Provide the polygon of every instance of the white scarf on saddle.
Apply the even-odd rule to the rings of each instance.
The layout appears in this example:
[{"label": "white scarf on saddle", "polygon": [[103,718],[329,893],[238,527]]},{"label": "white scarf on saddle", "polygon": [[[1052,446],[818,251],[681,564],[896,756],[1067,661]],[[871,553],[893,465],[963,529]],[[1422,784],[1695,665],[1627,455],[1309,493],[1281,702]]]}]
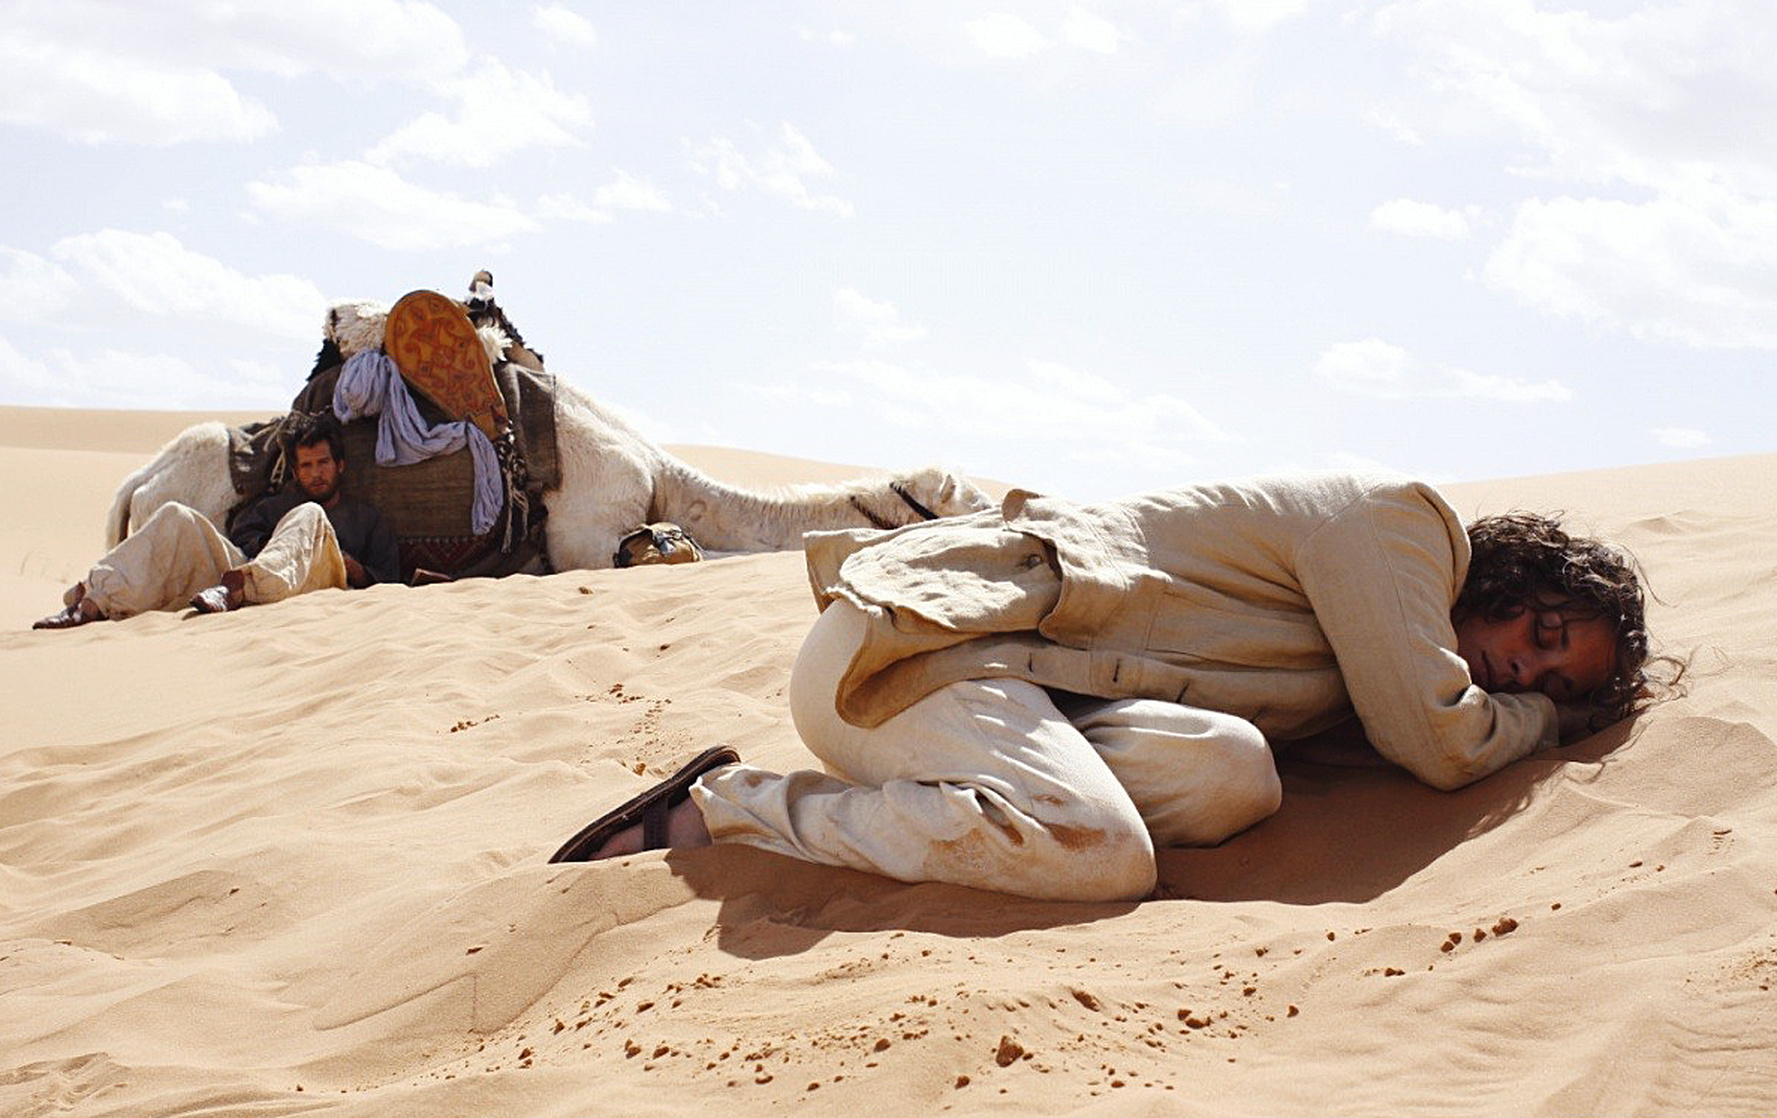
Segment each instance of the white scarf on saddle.
[{"label": "white scarf on saddle", "polygon": [[366,349],[348,358],[337,380],[332,403],[333,411],[341,422],[374,415],[379,415],[376,460],[380,466],[408,465],[457,450],[467,443],[473,459],[474,487],[471,522],[473,533],[480,535],[492,529],[505,497],[496,452],[489,438],[475,425],[465,420],[428,427],[394,364],[381,349]]}]

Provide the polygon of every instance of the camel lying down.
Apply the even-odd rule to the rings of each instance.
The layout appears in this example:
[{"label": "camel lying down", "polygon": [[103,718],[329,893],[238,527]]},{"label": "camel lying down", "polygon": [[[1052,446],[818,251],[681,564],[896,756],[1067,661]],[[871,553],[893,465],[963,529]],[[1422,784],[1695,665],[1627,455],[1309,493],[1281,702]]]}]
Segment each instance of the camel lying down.
[{"label": "camel lying down", "polygon": [[[652,520],[677,523],[710,552],[751,552],[798,549],[806,531],[850,527],[891,527],[990,508],[995,502],[971,482],[935,467],[832,484],[806,484],[756,492],[714,480],[647,439],[611,411],[557,377],[555,416],[561,478],[559,488],[544,493],[550,558],[557,569],[610,568],[621,538]],[[166,502],[181,501],[220,525],[237,498],[229,477],[227,427],[208,421],[190,427],[168,442],[151,461],[126,477],[117,491],[105,530],[109,549]],[[328,314],[327,333],[345,356],[381,342],[381,309],[374,304],[341,304]],[[495,361],[502,358],[508,340],[496,330],[483,329],[481,338]]]}]

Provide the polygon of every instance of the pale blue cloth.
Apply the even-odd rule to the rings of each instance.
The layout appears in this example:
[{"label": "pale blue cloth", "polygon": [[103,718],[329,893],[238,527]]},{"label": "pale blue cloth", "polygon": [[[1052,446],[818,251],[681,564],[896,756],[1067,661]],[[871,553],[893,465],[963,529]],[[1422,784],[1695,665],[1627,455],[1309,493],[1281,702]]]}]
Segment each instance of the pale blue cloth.
[{"label": "pale blue cloth", "polygon": [[381,466],[408,465],[469,446],[473,460],[474,486],[471,520],[473,532],[483,534],[493,527],[505,496],[495,448],[480,428],[465,420],[427,427],[392,360],[381,350],[364,350],[347,360],[338,378],[332,402],[333,411],[341,422],[374,415],[379,416],[376,461]]}]

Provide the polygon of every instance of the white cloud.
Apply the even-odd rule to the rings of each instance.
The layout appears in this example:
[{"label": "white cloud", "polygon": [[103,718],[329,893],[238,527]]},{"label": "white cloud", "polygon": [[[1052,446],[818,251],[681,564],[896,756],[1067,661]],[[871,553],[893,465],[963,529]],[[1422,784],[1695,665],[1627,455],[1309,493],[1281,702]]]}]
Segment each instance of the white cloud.
[{"label": "white cloud", "polygon": [[1375,338],[1362,341],[1336,344],[1328,348],[1317,361],[1314,371],[1340,388],[1365,395],[1400,395],[1408,380],[1411,358],[1406,350]]},{"label": "white cloud", "polygon": [[1497,375],[1479,374],[1459,367],[1438,365],[1420,360],[1405,349],[1372,337],[1361,341],[1331,345],[1316,362],[1314,372],[1337,388],[1350,393],[1384,399],[1433,398],[1470,398],[1512,403],[1560,402],[1571,398],[1572,391],[1556,380],[1533,382]]},{"label": "white cloud", "polygon": [[528,148],[585,146],[574,130],[590,128],[594,119],[585,97],[557,91],[550,77],[510,70],[496,59],[486,58],[472,73],[437,83],[438,92],[456,104],[452,115],[429,111],[373,146],[367,156],[371,163],[385,163],[407,156],[473,167],[486,167]]},{"label": "white cloud", "polygon": [[44,359],[28,356],[0,337],[0,402],[67,407],[258,407],[289,393],[287,372],[252,363],[232,362],[213,370],[200,370],[178,356],[106,349],[90,354],[79,354],[59,347]]},{"label": "white cloud", "polygon": [[1494,250],[1483,273],[1488,282],[1551,314],[1576,317],[1600,327],[1623,331],[1642,339],[1678,341],[1701,347],[1777,349],[1777,202],[1718,194],[1709,205],[1666,196],[1646,203],[1566,198],[1522,203],[1508,237]]},{"label": "white cloud", "polygon": [[1693,428],[1673,427],[1658,427],[1650,431],[1661,446],[1683,449],[1696,449],[1713,444],[1713,438],[1705,431]]},{"label": "white cloud", "polygon": [[1060,35],[1063,41],[1077,48],[1104,54],[1115,53],[1124,35],[1112,22],[1082,7],[1072,7],[1060,25]]},{"label": "white cloud", "polygon": [[615,220],[615,215],[610,210],[599,208],[566,192],[540,196],[531,210],[537,217],[549,220],[570,221],[596,225],[607,224]]},{"label": "white cloud", "polygon": [[13,5],[6,15],[6,35],[0,39],[0,64],[8,78],[0,87],[0,122],[50,130],[79,142],[160,145],[209,141],[251,142],[272,132],[278,124],[269,108],[238,90],[227,72],[269,73],[285,79],[318,72],[357,81],[371,74],[382,80],[414,80],[449,73],[463,66],[467,53],[459,26],[434,5],[413,0],[310,0],[301,4],[260,2],[221,4],[200,0],[161,0],[153,4],[121,4],[103,0],[62,0],[54,4]]},{"label": "white cloud", "polygon": [[[963,24],[964,32],[974,45],[991,58],[1002,59],[1028,58],[1052,49],[1057,43],[1026,19],[1007,12],[995,12]],[[1126,36],[1114,23],[1078,4],[1068,10],[1055,31],[1061,42],[1074,48],[1101,54],[1114,54]]]},{"label": "white cloud", "polygon": [[1214,9],[1237,30],[1250,34],[1262,34],[1303,13],[1313,0],[1196,0],[1200,6]]},{"label": "white cloud", "polygon": [[805,42],[824,42],[842,49],[855,46],[858,40],[854,33],[836,29],[823,33],[807,27],[798,28],[797,36]]},{"label": "white cloud", "polygon": [[196,322],[224,322],[263,330],[280,336],[307,339],[315,335],[327,302],[318,288],[308,281],[285,273],[252,277],[235,270],[212,257],[188,249],[167,232],[144,234],[108,229],[61,239],[51,250],[58,260],[78,270],[84,278],[115,294],[131,306],[152,315]]},{"label": "white cloud", "polygon": [[851,409],[854,403],[854,394],[848,389],[808,383],[794,385],[775,383],[773,384],[748,386],[751,391],[764,398],[792,404],[807,404],[836,409]]},{"label": "white cloud", "polygon": [[[1120,407],[1127,401],[1127,395],[1124,390],[1102,376],[1054,362],[1031,359],[1026,364],[1035,382],[1063,397],[1090,405]],[[1169,399],[1163,396],[1155,399]]]},{"label": "white cloud", "polygon": [[1104,468],[1119,476],[1132,475],[1167,479],[1157,484],[1173,483],[1177,477],[1202,461],[1197,454],[1175,442],[1163,444],[1140,440],[1132,440],[1121,443],[1102,442],[1076,444],[1068,447],[1063,455],[1067,462]]},{"label": "white cloud", "polygon": [[206,377],[182,358],[165,354],[146,354],[104,349],[96,354],[77,357],[66,350],[56,350],[53,356],[69,380],[79,383],[82,396],[125,406],[138,406],[158,400],[204,398],[199,396],[206,388],[229,385],[232,379],[222,369]]},{"label": "white cloud", "polygon": [[537,230],[539,224],[508,201],[477,202],[410,183],[388,168],[355,161],[297,166],[271,179],[249,183],[246,190],[253,205],[262,213],[281,220],[305,223],[341,231],[386,249],[403,251],[476,246],[502,247],[515,235]]},{"label": "white cloud", "polygon": [[598,188],[594,195],[594,204],[605,208],[659,212],[672,212],[673,205],[652,185],[618,169],[614,181]]},{"label": "white cloud", "polygon": [[1402,472],[1396,467],[1376,458],[1348,451],[1336,451],[1326,455],[1326,468],[1347,472],[1375,472],[1379,471]]},{"label": "white cloud", "polygon": [[1471,130],[1478,124],[1497,126],[1540,150],[1548,161],[1542,171],[1575,181],[1632,183],[1667,188],[1704,163],[1749,187],[1768,192],[1777,174],[1777,71],[1767,61],[1777,50],[1777,7],[1763,0],[1700,0],[1637,5],[1620,15],[1539,6],[1531,0],[1405,0],[1382,7],[1372,24],[1378,34],[1410,47],[1429,97],[1402,100],[1401,108],[1435,122]]},{"label": "white cloud", "polygon": [[1399,198],[1376,206],[1370,216],[1370,226],[1375,229],[1409,236],[1424,237],[1454,241],[1467,239],[1472,229],[1471,214],[1474,210],[1464,211],[1445,209],[1434,204]]},{"label": "white cloud", "polygon": [[77,285],[73,277],[56,263],[28,252],[0,247],[0,321],[28,322],[45,317],[68,306],[73,300]]},{"label": "white cloud", "polygon": [[583,47],[592,47],[597,45],[597,35],[593,24],[586,18],[563,3],[540,5],[533,9],[532,26],[553,42],[564,45]]},{"label": "white cloud", "polygon": [[650,184],[618,169],[615,181],[595,189],[590,202],[566,193],[546,195],[539,199],[534,211],[539,217],[603,224],[615,220],[614,211],[623,210],[661,212],[672,212],[674,208],[670,201]]},{"label": "white cloud", "polygon": [[964,31],[980,50],[995,58],[1023,58],[1042,52],[1053,45],[1046,37],[1027,21],[1011,13],[997,12],[963,24]]},{"label": "white cloud", "polygon": [[1491,400],[1509,403],[1548,403],[1565,401],[1572,398],[1573,393],[1567,386],[1556,380],[1533,382],[1497,374],[1480,374],[1454,366],[1439,366],[1434,374],[1445,378],[1449,388],[1443,394],[1459,397]]},{"label": "white cloud", "polygon": [[1104,378],[1051,362],[1027,361],[1024,375],[1013,378],[944,373],[920,367],[874,359],[816,363],[824,378],[817,386],[790,389],[807,402],[845,392],[847,400],[892,424],[926,432],[935,430],[967,440],[1002,439],[1024,444],[1035,438],[1078,461],[1127,461],[1172,468],[1190,461],[1202,444],[1229,442],[1231,437],[1186,400],[1164,394],[1132,394]]},{"label": "white cloud", "polygon": [[879,346],[897,342],[920,340],[927,336],[927,330],[919,324],[904,323],[897,308],[891,303],[872,300],[851,288],[842,288],[836,292],[834,301],[836,317],[840,330],[860,335],[866,346]]},{"label": "white cloud", "polygon": [[49,130],[75,141],[94,144],[120,142],[157,146],[199,141],[253,141],[274,131],[277,119],[264,105],[239,93],[226,78],[212,70],[106,53],[73,45],[54,47],[21,41],[9,33],[0,39],[0,68],[8,76],[0,86],[0,122]]},{"label": "white cloud", "polygon": [[1417,125],[1466,139],[1491,134],[1509,142],[1528,174],[1567,185],[1557,196],[1523,200],[1507,237],[1493,252],[1484,272],[1488,281],[1551,314],[1578,318],[1597,328],[1697,346],[1777,348],[1777,72],[1768,62],[1777,51],[1777,6],[1762,0],[1706,0],[1645,4],[1617,14],[1540,8],[1530,0],[1401,0],[1381,8],[1372,25],[1379,35],[1410,48],[1423,90],[1399,103]]},{"label": "white cloud", "polygon": [[[67,392],[68,386],[52,374],[45,362],[22,354],[5,336],[0,336],[0,402],[18,405],[53,406],[71,406],[79,402],[76,393]],[[90,401],[85,406],[95,406]]]},{"label": "white cloud", "polygon": [[[352,81],[373,73],[383,80],[417,81],[458,71],[469,57],[462,28],[435,4],[414,0],[304,0],[300,3],[259,0],[222,5],[208,0],[163,0],[153,5],[142,5],[142,16],[161,27],[157,34],[165,39],[157,53],[176,58],[182,53],[220,67],[269,72],[287,78],[318,71]],[[109,15],[123,7],[100,0],[86,0]]]},{"label": "white cloud", "polygon": [[687,153],[693,170],[711,177],[726,190],[739,191],[750,187],[801,208],[848,218],[855,212],[852,204],[834,195],[817,194],[809,188],[806,179],[830,176],[835,170],[816,151],[808,139],[786,121],[779,128],[779,146],[768,149],[761,155],[748,159],[731,139],[719,137]]},{"label": "white cloud", "polygon": [[1425,146],[1425,141],[1419,133],[1405,123],[1401,117],[1390,109],[1374,105],[1366,114],[1366,120],[1373,126],[1388,134],[1398,142],[1408,146],[1419,147]]}]

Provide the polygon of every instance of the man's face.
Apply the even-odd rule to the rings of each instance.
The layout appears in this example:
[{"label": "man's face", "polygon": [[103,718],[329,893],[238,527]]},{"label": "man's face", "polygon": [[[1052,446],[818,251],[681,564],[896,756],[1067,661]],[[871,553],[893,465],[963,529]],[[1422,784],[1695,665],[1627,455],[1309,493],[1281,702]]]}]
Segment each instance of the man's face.
[{"label": "man's face", "polygon": [[1601,618],[1575,619],[1565,618],[1559,608],[1524,609],[1518,616],[1499,621],[1475,615],[1457,622],[1457,651],[1468,664],[1473,682],[1487,692],[1540,692],[1559,702],[1582,699],[1603,684],[1615,669],[1616,637],[1613,627]]},{"label": "man's face", "polygon": [[330,445],[324,440],[311,445],[296,447],[295,476],[297,485],[308,498],[324,506],[330,506],[337,497],[344,464],[333,455]]}]

